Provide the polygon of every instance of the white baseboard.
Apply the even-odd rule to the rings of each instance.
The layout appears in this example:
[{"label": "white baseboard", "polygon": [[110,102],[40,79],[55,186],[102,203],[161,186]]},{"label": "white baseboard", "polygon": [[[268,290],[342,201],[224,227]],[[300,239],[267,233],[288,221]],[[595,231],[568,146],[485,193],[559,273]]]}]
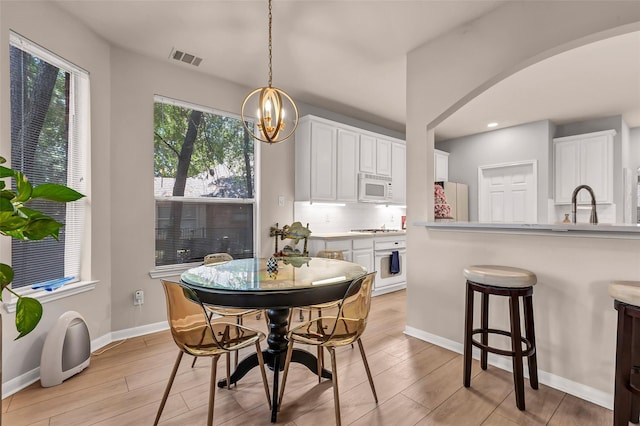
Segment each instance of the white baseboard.
[{"label": "white baseboard", "polygon": [[[608,409],[613,409],[613,394],[605,392],[583,384],[544,371],[538,370],[538,376],[539,382],[545,385],[593,403]],[[404,332],[405,334],[428,342],[460,354],[464,353],[462,343],[456,342],[406,325]],[[512,370],[512,364],[508,357],[504,357],[492,354],[488,355],[488,363],[498,368],[511,372]],[[480,349],[473,347],[473,357],[479,359]],[[525,365],[524,373],[525,377],[529,378],[527,366]]]},{"label": "white baseboard", "polygon": [[3,399],[25,388],[34,383],[40,379],[40,368],[38,367],[6,382],[2,383],[2,397]]},{"label": "white baseboard", "polygon": [[[155,323],[146,325],[108,333],[91,341],[91,353],[113,342],[125,339],[153,333],[170,329],[167,320]],[[32,370],[2,384],[2,398],[5,398],[25,388],[40,379],[40,368],[38,367]]]}]

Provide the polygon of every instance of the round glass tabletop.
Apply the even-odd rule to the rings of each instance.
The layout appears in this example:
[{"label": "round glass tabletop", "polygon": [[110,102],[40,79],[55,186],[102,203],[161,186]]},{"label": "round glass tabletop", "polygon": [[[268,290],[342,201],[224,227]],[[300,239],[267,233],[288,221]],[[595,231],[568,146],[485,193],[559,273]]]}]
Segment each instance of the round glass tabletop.
[{"label": "round glass tabletop", "polygon": [[190,286],[198,287],[205,291],[209,289],[215,292],[216,290],[240,292],[263,292],[295,290],[348,282],[367,273],[366,269],[360,265],[354,263],[333,259],[301,257],[297,258],[260,258],[238,259],[227,262],[210,265],[203,265],[184,272],[181,276],[182,281]]}]

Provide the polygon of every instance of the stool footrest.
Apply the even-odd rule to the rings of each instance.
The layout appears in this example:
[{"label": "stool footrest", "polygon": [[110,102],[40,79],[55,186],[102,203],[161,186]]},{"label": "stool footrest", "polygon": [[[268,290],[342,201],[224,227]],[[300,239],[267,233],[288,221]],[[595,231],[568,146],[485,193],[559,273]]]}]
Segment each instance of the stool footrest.
[{"label": "stool footrest", "polygon": [[[471,342],[474,346],[492,353],[505,356],[516,357],[515,352],[501,349],[486,345],[476,340],[472,337]],[[494,329],[474,329],[472,332],[472,336],[477,334],[482,334],[486,333],[491,334],[497,334],[509,337],[513,335],[509,332],[504,330]],[[527,338],[521,337],[521,342],[524,343],[526,348],[522,352],[522,357],[527,357],[533,355],[535,352],[535,348]]]}]

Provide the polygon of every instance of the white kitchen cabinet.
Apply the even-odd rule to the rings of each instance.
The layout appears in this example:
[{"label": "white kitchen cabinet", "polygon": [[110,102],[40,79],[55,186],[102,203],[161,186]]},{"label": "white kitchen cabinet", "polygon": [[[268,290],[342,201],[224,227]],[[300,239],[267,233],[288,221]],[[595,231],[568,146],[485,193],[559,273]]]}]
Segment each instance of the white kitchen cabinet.
[{"label": "white kitchen cabinet", "polygon": [[370,272],[375,270],[374,263],[374,238],[362,238],[360,239],[352,239],[352,261],[366,268],[366,270]]},{"label": "white kitchen cabinet", "polygon": [[[558,138],[554,138],[554,199],[556,204],[570,204],[573,191],[577,186],[585,184],[590,186],[594,191],[597,203],[602,204],[613,203],[613,138],[616,133],[614,129],[600,132]],[[587,191],[581,191],[578,196],[578,203],[583,204],[590,203],[590,197]]]},{"label": "white kitchen cabinet", "polygon": [[[391,177],[393,173],[393,161],[402,164],[402,170],[395,170],[399,177],[406,169],[400,157],[393,160],[393,144],[405,142],[318,117],[308,115],[300,119],[295,135],[295,200],[315,202],[358,202],[358,172],[383,175]],[[404,186],[405,179],[399,183],[399,188]],[[397,192],[404,197],[404,188]],[[393,202],[404,204],[404,200]]]},{"label": "white kitchen cabinet", "polygon": [[359,159],[359,135],[355,132],[343,129],[337,129],[337,180],[336,201],[354,202],[358,202],[358,179],[357,179]]},{"label": "white kitchen cabinet", "polygon": [[295,174],[295,200],[310,201],[324,201],[335,202],[337,197],[337,131],[336,127],[321,121],[301,119],[296,131],[295,142],[295,157],[296,161]]},{"label": "white kitchen cabinet", "polygon": [[391,154],[392,164],[391,171],[392,169],[392,203],[402,205],[406,204],[406,146],[403,144],[394,142],[392,145],[392,150]]},{"label": "white kitchen cabinet", "polygon": [[384,176],[392,176],[392,143],[390,140],[382,139],[377,138],[376,143],[376,174]]},{"label": "white kitchen cabinet", "polygon": [[359,168],[360,172],[380,175],[385,176],[391,176],[392,172],[392,141],[367,134],[360,134],[360,164]]},{"label": "white kitchen cabinet", "polygon": [[359,168],[360,172],[374,174],[376,173],[376,138],[370,135],[362,134],[360,137],[360,157],[359,155],[360,161]]},{"label": "white kitchen cabinet", "polygon": [[369,271],[375,270],[374,265],[374,238],[355,238],[353,239],[311,239],[309,242],[309,251],[311,256],[316,256],[317,252],[321,250],[336,250],[342,252],[345,260],[354,262],[360,264]]},{"label": "white kitchen cabinet", "polygon": [[443,181],[449,181],[448,174],[449,153],[440,150],[434,149],[434,181],[438,182]]}]

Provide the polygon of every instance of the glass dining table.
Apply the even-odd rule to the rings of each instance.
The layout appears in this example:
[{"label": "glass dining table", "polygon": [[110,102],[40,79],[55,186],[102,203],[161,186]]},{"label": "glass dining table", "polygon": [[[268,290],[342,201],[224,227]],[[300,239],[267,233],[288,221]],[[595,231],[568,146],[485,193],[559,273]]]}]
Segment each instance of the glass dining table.
[{"label": "glass dining table", "polygon": [[[367,273],[366,269],[360,265],[345,261],[333,259],[301,257],[286,258],[260,258],[238,259],[222,263],[199,266],[185,271],[181,276],[181,280],[194,291],[202,303],[212,305],[234,308],[254,308],[266,310],[270,330],[267,339],[268,347],[263,352],[265,362],[274,373],[271,422],[277,422],[279,373],[283,369],[288,342],[287,337],[289,312],[291,308],[324,303],[342,299],[352,281]],[[259,365],[256,354],[252,354],[242,360],[230,378],[231,384],[236,383],[253,368]],[[298,348],[294,348],[291,362],[303,364],[316,375],[317,358],[309,352]],[[324,369],[321,376],[330,379],[332,373]],[[226,387],[226,378],[218,382],[219,387]]]}]

